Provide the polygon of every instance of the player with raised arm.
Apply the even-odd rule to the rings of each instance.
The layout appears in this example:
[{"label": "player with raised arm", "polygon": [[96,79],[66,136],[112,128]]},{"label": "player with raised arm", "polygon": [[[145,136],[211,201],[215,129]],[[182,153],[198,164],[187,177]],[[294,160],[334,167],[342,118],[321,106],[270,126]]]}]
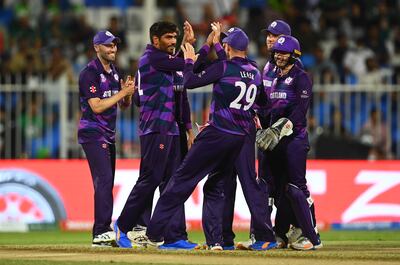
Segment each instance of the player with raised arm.
[{"label": "player with raised arm", "polygon": [[270,164],[274,164],[274,174],[280,178],[274,178],[276,188],[280,194],[277,204],[277,217],[289,204],[302,231],[302,237],[291,244],[292,249],[305,250],[318,249],[322,247],[321,241],[314,228],[314,222],[309,203],[310,192],[308,191],[306,177],[306,163],[309,146],[307,130],[307,120],[306,115],[310,105],[312,90],[312,82],[308,74],[295,63],[301,52],[299,43],[295,37],[285,35],[278,38],[272,48],[272,56],[276,69],[277,76],[271,84],[265,88],[268,102],[268,111],[270,119],[270,127],[264,129],[258,133],[256,141],[259,148],[267,152]]},{"label": "player with raised arm", "polygon": [[[269,208],[265,207],[265,203],[268,199],[268,192],[257,177],[255,167],[255,147],[256,125],[253,120],[249,127],[249,134],[246,134],[245,140],[239,155],[235,162],[234,169],[232,172],[212,172],[204,185],[203,190],[204,194],[202,223],[206,239],[206,244],[202,247],[212,250],[235,250],[234,239],[235,235],[232,229],[233,218],[236,187],[236,176],[238,176],[240,181],[243,192],[254,222],[255,238],[265,238],[265,234],[273,234],[271,222],[269,216]],[[267,250],[273,248],[274,244],[264,244],[264,240],[259,240],[257,244],[251,244],[251,249],[256,250]],[[217,51],[221,45],[218,42],[213,45]],[[219,58],[226,57],[225,53],[219,53]],[[213,28],[221,26],[218,24],[212,23]],[[256,67],[256,62],[248,61]],[[244,51],[244,47],[236,47]],[[218,244],[223,240],[223,245]],[[226,176],[218,176],[218,175],[226,174]],[[217,190],[214,186],[220,186]],[[255,115],[254,110],[251,114]],[[229,31],[226,35],[230,35]]]},{"label": "player with raised arm", "polygon": [[89,164],[93,182],[94,190],[94,221],[92,246],[111,246],[115,245],[115,234],[110,227],[113,208],[113,197],[112,193],[114,182],[116,153],[115,144],[115,131],[117,111],[117,105],[124,109],[131,105],[131,99],[134,92],[134,79],[128,76],[124,82],[120,77],[117,69],[114,64],[116,57],[117,49],[117,45],[121,40],[108,31],[100,31],[93,37],[93,43],[96,54],[96,59],[90,61],[87,65],[81,72],[79,78],[79,86],[80,106],[82,114],[79,124],[78,135],[78,141],[82,146]]},{"label": "player with raised arm", "polygon": [[[251,109],[257,95],[257,88],[261,82],[261,75],[257,68],[252,65],[246,57],[246,51],[249,40],[246,34],[240,28],[231,28],[227,37],[223,39],[225,50],[229,59],[212,64],[199,75],[193,74],[193,63],[195,56],[193,47],[188,44],[182,47],[186,61],[184,75],[184,85],[189,89],[213,83],[213,92],[210,110],[210,120],[207,126],[199,133],[191,149],[181,165],[172,177],[157,204],[146,233],[148,238],[144,238],[133,231],[127,235],[135,242],[154,246],[163,241],[163,233],[169,229],[169,222],[173,219],[176,212],[190,196],[199,181],[211,172],[230,172],[245,140],[246,135],[250,133],[253,116]],[[271,230],[271,234],[265,234],[263,238],[256,239],[271,247],[276,244],[274,235]],[[208,187],[212,191],[214,186]],[[224,242],[218,242],[221,246]],[[214,36],[219,39],[218,34]]]},{"label": "player with raised arm", "polygon": [[[117,236],[117,242],[120,247],[129,248],[133,247],[126,234],[132,230],[144,234],[149,220],[155,190],[158,186],[161,194],[171,177],[180,164],[183,156],[181,144],[185,144],[181,139],[186,136],[180,127],[184,125],[191,146],[193,138],[190,116],[190,111],[186,92],[183,86],[183,78],[182,73],[185,63],[184,58],[174,55],[178,33],[178,29],[175,24],[168,22],[155,22],[150,29],[150,36],[151,44],[147,45],[146,49],[139,61],[139,67],[136,77],[136,81],[138,88],[134,96],[135,104],[140,107],[140,114],[139,129],[141,149],[141,158],[139,178],[132,190],[119,217],[114,226]],[[184,210],[183,203],[176,212],[168,230],[163,235],[165,242],[161,248],[168,249],[192,249],[198,245],[187,240]],[[189,23],[185,21],[183,42],[194,41],[194,35]],[[206,44],[199,52],[199,57],[205,57],[210,49]]]}]

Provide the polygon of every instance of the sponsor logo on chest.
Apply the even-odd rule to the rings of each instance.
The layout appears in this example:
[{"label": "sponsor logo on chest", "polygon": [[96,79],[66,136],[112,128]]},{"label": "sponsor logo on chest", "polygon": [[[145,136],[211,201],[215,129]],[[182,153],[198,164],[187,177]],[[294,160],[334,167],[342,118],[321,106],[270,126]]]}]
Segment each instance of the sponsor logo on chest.
[{"label": "sponsor logo on chest", "polygon": [[103,92],[103,98],[107,98],[112,96],[113,95],[118,93],[118,90],[107,90]]},{"label": "sponsor logo on chest", "polygon": [[271,92],[269,95],[270,99],[286,99],[287,97],[287,93],[285,92]]},{"label": "sponsor logo on chest", "polygon": [[263,83],[264,87],[271,87],[276,84],[277,78],[272,79],[274,80],[263,79]]}]

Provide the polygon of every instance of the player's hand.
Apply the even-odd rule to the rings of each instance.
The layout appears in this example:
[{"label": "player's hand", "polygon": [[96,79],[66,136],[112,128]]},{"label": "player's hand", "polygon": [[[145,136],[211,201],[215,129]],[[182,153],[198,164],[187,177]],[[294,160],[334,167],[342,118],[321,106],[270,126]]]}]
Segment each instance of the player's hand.
[{"label": "player's hand", "polygon": [[270,150],[270,151],[274,149],[279,142],[278,133],[273,129],[275,128],[268,127],[270,128],[258,130],[256,136],[256,141],[258,148],[259,148],[264,151]]},{"label": "player's hand", "polygon": [[213,45],[213,41],[215,33],[214,31],[211,31],[206,40],[206,44],[210,47]]},{"label": "player's hand", "polygon": [[198,55],[196,55],[193,47],[190,43],[186,43],[182,45],[181,44],[181,48],[184,54],[184,59],[191,59],[196,62]]},{"label": "player's hand", "polygon": [[222,26],[223,25],[219,22],[213,22],[212,24],[211,22],[211,26],[213,33],[214,31],[213,44],[219,43],[220,39],[221,32]]},{"label": "player's hand", "polygon": [[261,150],[265,151],[267,150],[272,151],[283,137],[291,135],[293,132],[293,125],[291,121],[289,119],[285,118],[281,118],[270,127],[266,129],[262,130],[258,130],[256,136],[256,141],[257,145]]},{"label": "player's hand", "polygon": [[184,24],[183,28],[184,30],[183,44],[187,42],[193,45],[196,40],[193,29],[191,25],[188,21],[185,21]]},{"label": "player's hand", "polygon": [[127,94],[124,96],[131,96],[135,91],[135,78],[129,75],[128,75],[125,81],[124,82],[121,78],[120,82],[123,93]]},{"label": "player's hand", "polygon": [[188,149],[190,149],[194,142],[195,137],[192,129],[188,129],[190,130],[187,130],[187,139]]}]

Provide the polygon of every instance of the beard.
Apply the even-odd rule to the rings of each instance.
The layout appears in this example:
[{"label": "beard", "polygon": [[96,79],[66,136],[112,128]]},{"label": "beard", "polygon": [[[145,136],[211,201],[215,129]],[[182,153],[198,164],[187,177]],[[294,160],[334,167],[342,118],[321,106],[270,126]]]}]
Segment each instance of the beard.
[{"label": "beard", "polygon": [[104,53],[100,54],[101,58],[105,61],[109,63],[111,63],[115,62],[116,55],[115,53],[111,53],[107,54],[108,53]]},{"label": "beard", "polygon": [[170,54],[173,55],[175,52],[175,45],[171,45],[167,47],[166,47],[165,51]]}]

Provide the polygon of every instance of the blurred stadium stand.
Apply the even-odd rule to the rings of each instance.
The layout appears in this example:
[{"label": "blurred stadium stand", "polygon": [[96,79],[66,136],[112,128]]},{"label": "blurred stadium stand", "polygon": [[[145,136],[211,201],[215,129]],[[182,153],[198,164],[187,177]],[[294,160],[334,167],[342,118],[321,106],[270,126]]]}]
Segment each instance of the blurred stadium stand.
[{"label": "blurred stadium stand", "polygon": [[[221,20],[226,29],[234,25],[244,28],[252,40],[249,50],[249,56],[257,61],[262,69],[268,55],[265,46],[265,35],[259,31],[275,19],[284,19],[292,25],[294,35],[300,40],[303,52],[302,61],[314,79],[314,92],[311,110],[309,114],[309,133],[312,146],[310,158],[375,159],[400,159],[400,21],[400,1],[342,1],[316,0],[312,1],[234,0],[177,0],[173,1],[151,0],[103,0],[99,1],[83,0],[0,0],[0,158],[78,158],[84,156],[76,140],[76,128],[79,117],[79,107],[77,81],[78,73],[94,55],[91,39],[97,29],[108,29],[124,40],[118,51],[118,66],[124,74],[135,74],[137,61],[148,41],[148,27],[159,19],[171,20],[181,25],[186,18],[193,23],[199,47],[208,33],[210,21]],[[122,158],[138,157],[140,153],[137,129],[138,110],[134,108],[120,113],[118,120],[118,156]],[[209,88],[192,91],[189,95],[193,112],[193,122],[201,123],[207,120],[207,112],[210,99]]]}]

